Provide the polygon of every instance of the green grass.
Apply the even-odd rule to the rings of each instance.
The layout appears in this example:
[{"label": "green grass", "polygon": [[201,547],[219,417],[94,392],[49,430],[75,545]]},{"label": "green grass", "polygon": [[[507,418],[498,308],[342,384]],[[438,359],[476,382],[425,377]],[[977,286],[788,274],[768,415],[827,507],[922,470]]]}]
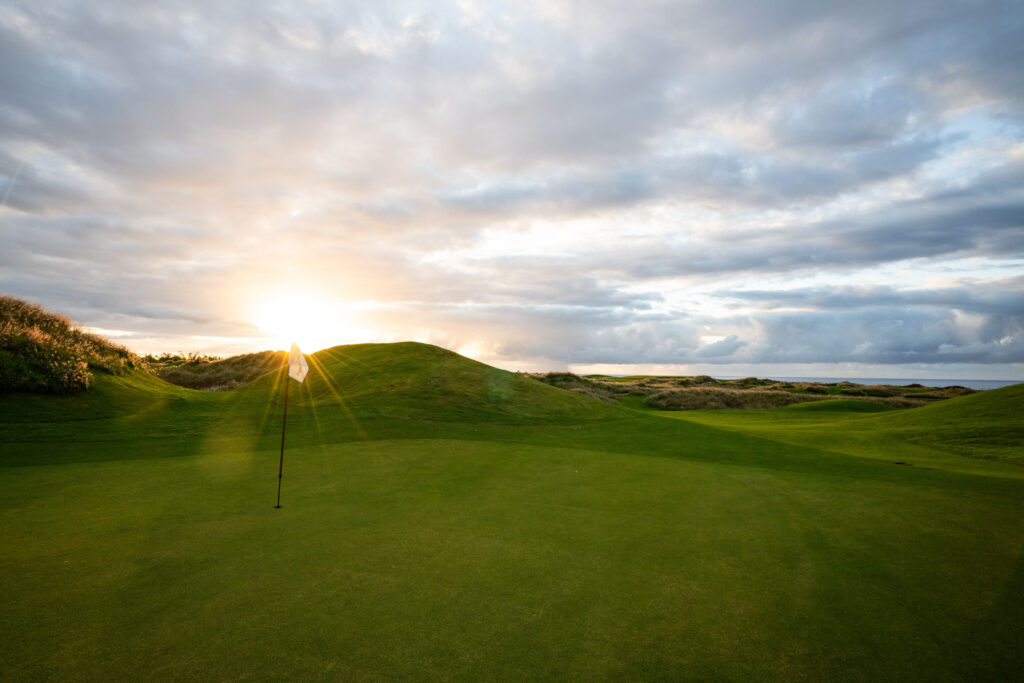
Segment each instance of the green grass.
[{"label": "green grass", "polygon": [[788,444],[824,448],[834,452],[913,465],[937,467],[955,471],[1020,476],[1024,467],[1024,385],[1013,386],[977,393],[907,411],[899,411],[881,405],[856,401],[827,401],[789,406],[772,411],[692,411],[685,413],[664,413],[660,415]]},{"label": "green grass", "polygon": [[[274,510],[282,392],[279,373],[232,392],[210,393],[175,387],[137,371],[125,377],[100,376],[91,390],[73,397],[0,396],[0,460],[6,503],[0,510],[0,650],[3,680],[697,679],[732,680],[950,680],[1015,678],[1024,664],[1024,469],[1012,463],[1021,434],[1020,386],[906,411],[889,411],[875,404],[839,401],[766,411],[670,414],[613,406],[420,344],[343,346],[313,355],[308,383],[291,385],[282,510]],[[913,467],[895,465],[911,446],[932,458]]]}]

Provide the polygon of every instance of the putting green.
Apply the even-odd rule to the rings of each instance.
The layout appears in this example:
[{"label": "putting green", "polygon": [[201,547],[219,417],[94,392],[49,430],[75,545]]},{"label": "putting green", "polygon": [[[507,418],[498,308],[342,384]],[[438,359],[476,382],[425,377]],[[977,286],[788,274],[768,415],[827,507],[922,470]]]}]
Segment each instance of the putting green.
[{"label": "putting green", "polygon": [[[921,446],[942,455],[926,466],[893,465],[900,443],[924,418],[912,412],[830,416],[835,433],[860,432],[857,420],[906,418],[861,453],[829,449],[820,412],[732,413],[729,425],[713,425],[706,413],[675,419],[609,406],[417,344],[337,348],[314,356],[308,385],[293,385],[281,510],[275,510],[281,388],[270,376],[231,394],[192,393],[140,375],[100,379],[95,390],[71,399],[0,396],[0,461],[6,500],[0,512],[0,636],[4,680],[257,679],[261,680],[602,678],[928,680],[1014,678],[1024,663],[1024,481],[1019,468],[990,456],[1015,435],[1001,432],[984,460],[930,443]],[[961,409],[975,427],[1006,417],[976,398]],[[1019,390],[989,395],[1013,409]],[[945,421],[956,415],[957,398],[943,405]],[[787,426],[772,433],[770,413]]]}]

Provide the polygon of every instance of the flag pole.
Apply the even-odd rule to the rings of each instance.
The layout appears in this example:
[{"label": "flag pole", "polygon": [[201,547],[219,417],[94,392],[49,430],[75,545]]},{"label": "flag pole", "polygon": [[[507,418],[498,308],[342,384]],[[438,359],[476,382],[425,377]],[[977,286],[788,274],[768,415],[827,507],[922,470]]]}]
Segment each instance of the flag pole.
[{"label": "flag pole", "polygon": [[283,476],[283,460],[288,401],[288,390],[291,377],[287,373],[285,379],[286,389],[285,393],[281,443],[279,467],[279,477],[277,499],[277,503],[274,508],[281,508],[280,501],[282,474]]},{"label": "flag pole", "polygon": [[286,374],[284,379],[285,383],[284,411],[282,423],[282,430],[279,466],[278,486],[277,503],[274,508],[281,508],[280,501],[283,467],[283,463],[288,404],[288,399],[290,380],[294,379],[302,384],[308,373],[308,366],[302,353],[297,344],[293,342],[289,354]]}]

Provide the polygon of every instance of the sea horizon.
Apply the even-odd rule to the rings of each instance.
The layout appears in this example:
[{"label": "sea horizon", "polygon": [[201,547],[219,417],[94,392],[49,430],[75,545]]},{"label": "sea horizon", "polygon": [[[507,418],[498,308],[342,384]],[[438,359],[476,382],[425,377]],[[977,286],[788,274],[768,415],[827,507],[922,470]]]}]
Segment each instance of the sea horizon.
[{"label": "sea horizon", "polygon": [[[767,376],[762,379],[795,382],[793,381],[827,383],[849,382],[862,385],[882,385],[905,386],[913,384],[939,388],[950,386],[961,386],[976,390],[996,389],[1024,382],[1024,380],[964,379],[958,379],[888,378],[819,377]],[[715,376],[716,379],[741,379],[741,376]]]}]

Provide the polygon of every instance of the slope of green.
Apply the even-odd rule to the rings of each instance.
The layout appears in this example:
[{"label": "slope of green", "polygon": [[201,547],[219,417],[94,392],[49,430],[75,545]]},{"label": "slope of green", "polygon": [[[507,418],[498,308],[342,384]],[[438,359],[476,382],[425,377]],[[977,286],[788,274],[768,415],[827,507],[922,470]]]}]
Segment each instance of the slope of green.
[{"label": "slope of green", "polygon": [[[538,423],[553,424],[579,423],[630,415],[627,411],[608,405],[603,405],[586,396],[562,391],[531,378],[492,367],[438,347],[414,342],[394,344],[365,344],[336,347],[311,355],[311,371],[299,399],[305,405],[328,407],[342,404],[356,416],[451,422],[492,422],[510,424]],[[253,389],[260,390],[272,382],[274,378],[267,376]]]},{"label": "slope of green", "polygon": [[886,416],[880,423],[912,442],[932,447],[945,449],[967,457],[1007,461],[1024,466],[1024,383],[982,392],[923,407],[903,414]]},{"label": "slope of green", "polygon": [[909,410],[878,410],[852,400],[790,406],[761,413],[749,411],[693,411],[686,413],[665,413],[661,415],[791,444],[827,449],[839,453],[963,471],[981,471],[1019,476],[1024,475],[1024,390],[1024,383],[968,395]]},{"label": "slope of green", "polygon": [[[1019,420],[974,396],[931,407],[946,413],[862,412],[861,404],[825,411],[812,405],[761,412],[685,413],[685,420],[613,406],[420,344],[342,346],[312,355],[306,384],[290,383],[282,509],[274,510],[284,388],[280,371],[229,393],[186,390],[137,371],[124,377],[100,376],[90,391],[72,397],[0,396],[0,468],[6,499],[0,510],[0,652],[3,680],[264,680],[441,679],[986,680],[1015,678],[1024,664],[1024,479],[1004,473],[1023,469],[957,454],[964,443],[915,445],[944,464],[933,469],[892,465],[905,439],[945,422]],[[805,429],[841,435],[800,444],[785,441]],[[856,434],[863,452],[843,453],[843,434]],[[715,414],[729,419],[721,426],[697,422]]]},{"label": "slope of green", "polygon": [[796,411],[800,413],[810,413],[814,414],[829,413],[866,413],[889,412],[899,409],[882,403],[875,403],[857,400],[827,400],[815,402],[793,404],[788,406],[780,407],[778,411]]}]

